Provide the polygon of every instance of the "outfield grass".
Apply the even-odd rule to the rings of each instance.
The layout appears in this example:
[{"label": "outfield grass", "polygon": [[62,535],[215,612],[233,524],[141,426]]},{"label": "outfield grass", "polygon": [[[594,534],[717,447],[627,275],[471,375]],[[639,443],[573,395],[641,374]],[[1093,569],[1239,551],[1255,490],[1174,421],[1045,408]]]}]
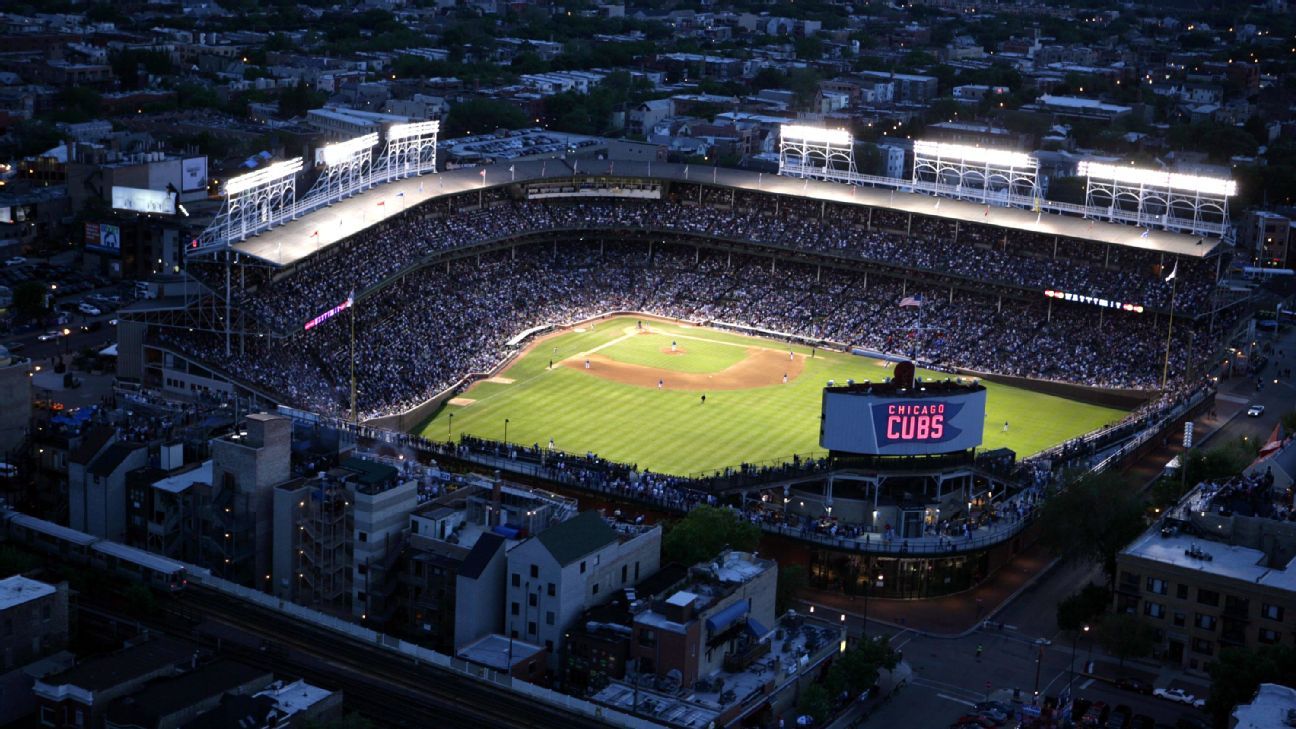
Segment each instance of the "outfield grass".
[{"label": "outfield grass", "polygon": [[[465,406],[445,406],[417,430],[428,438],[445,440],[453,413],[453,436],[468,434],[502,440],[508,418],[508,439],[515,443],[547,445],[551,437],[558,449],[576,452],[591,451],[609,459],[634,463],[659,472],[687,474],[802,454],[818,454],[818,423],[822,389],[828,380],[882,380],[891,372],[874,359],[820,350],[813,359],[805,359],[803,372],[789,382],[737,390],[707,391],[707,402],[701,405],[699,392],[670,389],[671,373],[718,374],[748,357],[749,346],[809,355],[810,348],[701,328],[645,320],[656,336],[627,336],[637,319],[627,317],[599,322],[593,331],[564,333],[541,342],[500,375],[514,383],[480,382],[460,396],[475,401]],[[1009,447],[1023,457],[1122,418],[1123,412],[987,381],[987,419],[983,448]],[[579,365],[595,349],[603,358],[662,369],[667,389],[623,384],[596,377]],[[686,354],[666,354],[673,340]],[[919,370],[922,377],[942,377],[946,375]],[[561,366],[565,358],[573,358],[578,367]]]}]

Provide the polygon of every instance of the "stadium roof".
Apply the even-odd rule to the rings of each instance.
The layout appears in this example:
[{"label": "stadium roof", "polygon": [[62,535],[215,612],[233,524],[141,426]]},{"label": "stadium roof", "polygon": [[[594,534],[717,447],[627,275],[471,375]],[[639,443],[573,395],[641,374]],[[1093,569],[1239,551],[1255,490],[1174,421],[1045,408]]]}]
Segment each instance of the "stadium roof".
[{"label": "stadium roof", "polygon": [[1024,209],[997,207],[978,202],[936,197],[926,194],[800,179],[734,169],[692,165],[583,159],[577,161],[549,159],[471,167],[403,179],[375,187],[363,193],[305,215],[233,246],[236,251],[278,266],[288,266],[328,246],[431,199],[516,182],[570,178],[574,173],[621,177],[651,177],[656,179],[700,183],[877,207],[947,219],[1088,240],[1195,258],[1206,257],[1220,241],[1216,239],[1054,214],[1040,214]]}]

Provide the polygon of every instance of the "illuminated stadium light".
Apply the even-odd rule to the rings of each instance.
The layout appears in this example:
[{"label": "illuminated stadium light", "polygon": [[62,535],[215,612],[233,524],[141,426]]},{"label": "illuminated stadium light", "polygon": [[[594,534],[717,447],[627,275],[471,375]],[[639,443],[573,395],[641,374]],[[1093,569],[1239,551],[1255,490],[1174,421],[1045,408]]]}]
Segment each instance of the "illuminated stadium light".
[{"label": "illuminated stadium light", "polygon": [[276,163],[265,168],[233,178],[227,181],[225,187],[225,195],[234,195],[261,186],[268,185],[276,181],[296,175],[303,167],[303,159],[299,157],[291,160]]},{"label": "illuminated stadium light", "polygon": [[1207,195],[1230,197],[1236,195],[1236,181],[1229,179],[1198,176],[1141,168],[1120,166],[1088,161],[1080,161],[1077,173],[1082,176],[1105,179],[1125,184],[1168,189]]},{"label": "illuminated stadium light", "polygon": [[321,151],[324,164],[331,166],[346,163],[358,155],[370,149],[378,143],[378,133],[370,133],[363,136],[325,146]]},{"label": "illuminated stadium light", "polygon": [[387,132],[387,140],[392,140],[436,134],[439,132],[439,121],[438,120],[427,121],[392,125]]},{"label": "illuminated stadium light", "polygon": [[786,140],[796,140],[813,144],[846,145],[853,145],[853,137],[849,131],[842,129],[831,129],[801,125],[782,125],[780,129],[780,138]]},{"label": "illuminated stadium light", "polygon": [[1035,167],[1038,161],[1031,155],[1012,151],[930,141],[918,140],[913,143],[914,154],[945,159],[959,159],[966,163],[985,164],[1000,167]]}]

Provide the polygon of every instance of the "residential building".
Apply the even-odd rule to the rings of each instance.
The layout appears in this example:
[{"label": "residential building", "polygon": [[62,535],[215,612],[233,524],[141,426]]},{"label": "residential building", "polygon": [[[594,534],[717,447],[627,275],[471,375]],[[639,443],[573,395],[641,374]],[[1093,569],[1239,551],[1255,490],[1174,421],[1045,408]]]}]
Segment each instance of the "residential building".
[{"label": "residential building", "polygon": [[1266,211],[1249,211],[1240,223],[1238,234],[1238,246],[1241,251],[1250,255],[1252,261],[1258,266],[1278,268],[1291,268],[1294,264],[1290,252],[1291,228],[1291,220],[1288,216]]},{"label": "residential building", "polygon": [[6,414],[0,421],[0,454],[14,453],[24,444],[31,429],[31,378],[29,374],[30,360],[12,353],[0,345],[0,411]]},{"label": "residential building", "polygon": [[256,413],[247,416],[237,431],[211,441],[212,467],[212,501],[203,542],[203,564],[222,577],[257,588],[268,588],[271,569],[272,518],[275,486],[290,478],[291,419],[276,414]]},{"label": "residential building", "polygon": [[713,561],[690,569],[688,578],[672,588],[667,595],[634,615],[630,657],[637,663],[639,673],[652,673],[661,678],[671,673],[681,676],[682,685],[687,686],[725,666],[747,662],[748,654],[756,650],[774,623],[777,568],[776,562],[747,553],[727,551]]},{"label": "residential building", "polygon": [[1292,615],[1296,617],[1296,524],[1285,517],[1291,508],[1284,490],[1274,489],[1274,473],[1265,468],[1220,484],[1207,482],[1195,488],[1159,522],[1117,555],[1116,611],[1137,616],[1154,630],[1158,654],[1166,661],[1200,672],[1226,648],[1232,646],[1254,649],[1266,645],[1295,645],[1296,636],[1290,629]]},{"label": "residential building", "polygon": [[126,647],[114,653],[87,660],[65,671],[38,679],[33,687],[40,725],[57,729],[96,729],[102,725],[103,716],[112,701],[141,689],[152,680],[173,676],[192,664],[198,653],[193,645],[167,638],[156,638]]},{"label": "residential building", "polygon": [[1036,110],[1048,112],[1060,117],[1071,117],[1109,121],[1127,115],[1133,111],[1133,107],[1115,104],[1104,103],[1098,100],[1071,96],[1061,96],[1045,94],[1037,98],[1033,106]]},{"label": "residential building", "polygon": [[68,588],[66,583],[52,585],[19,575],[0,580],[0,726],[8,726],[33,712],[35,708],[31,692],[35,675],[41,675],[45,665],[66,667],[71,654],[61,653],[62,659],[50,657],[64,650],[68,639]]},{"label": "residential building", "polygon": [[643,526],[608,522],[596,512],[588,511],[548,529],[520,544],[508,552],[505,626],[508,637],[543,645],[552,655],[560,652],[563,634],[588,607],[605,602],[619,589],[636,584],[659,568],[661,532],[660,526]]},{"label": "residential building", "polygon": [[175,677],[156,680],[141,690],[117,699],[110,704],[104,714],[104,729],[171,729],[195,718],[202,713],[218,706],[225,695],[250,695],[267,687],[273,678],[269,672],[230,660],[220,659]]},{"label": "residential building", "polygon": [[127,475],[127,523],[126,544],[171,558],[193,562],[200,558],[199,541],[202,530],[202,517],[207,512],[210,499],[213,468],[211,459],[199,464],[184,464],[183,443],[175,442],[160,446],[161,467],[140,469]]},{"label": "residential building", "polygon": [[505,551],[522,540],[576,514],[576,500],[498,481],[469,484],[421,505],[410,517],[411,532],[401,573],[406,631],[440,650],[450,652],[503,628],[506,573]]},{"label": "residential building", "polygon": [[656,99],[642,102],[630,111],[627,126],[627,133],[631,136],[638,138],[645,138],[658,122],[675,114],[673,103],[670,99]]},{"label": "residential building", "polygon": [[149,452],[144,444],[114,442],[86,464],[74,462],[69,465],[69,526],[74,529],[115,541],[124,541],[126,528],[126,473],[145,466]]},{"label": "residential building", "polygon": [[938,79],[932,76],[896,73],[881,71],[863,71],[855,75],[863,79],[884,82],[891,82],[894,86],[894,100],[899,103],[926,105],[938,95]]},{"label": "residential building", "polygon": [[517,639],[491,633],[457,650],[456,655],[463,660],[507,674],[516,679],[544,686],[549,685],[549,670],[548,666],[550,653],[545,647]]},{"label": "residential building", "polygon": [[306,725],[318,723],[324,724],[334,719],[341,719],[344,697],[342,691],[330,691],[307,683],[301,679],[291,682],[277,680],[255,695],[256,699],[270,700],[278,716],[278,723],[269,729],[305,729]]}]

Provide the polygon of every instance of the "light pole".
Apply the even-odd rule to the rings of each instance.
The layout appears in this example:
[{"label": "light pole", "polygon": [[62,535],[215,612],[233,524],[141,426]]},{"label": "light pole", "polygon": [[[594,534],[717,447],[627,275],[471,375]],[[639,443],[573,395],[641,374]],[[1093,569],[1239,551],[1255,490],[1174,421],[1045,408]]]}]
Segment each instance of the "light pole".
[{"label": "light pole", "polygon": [[504,442],[506,446],[508,442],[508,427],[510,422],[509,418],[504,418]]},{"label": "light pole", "polygon": [[448,434],[447,438],[448,442],[453,443],[452,430],[454,413],[450,413],[448,419]]},{"label": "light pole", "polygon": [[1074,666],[1077,642],[1081,632],[1088,634],[1091,626],[1084,625],[1082,631],[1076,631],[1073,637],[1071,656],[1069,671],[1069,675],[1067,687],[1067,703],[1071,703],[1072,699],[1072,687],[1074,679]]}]

